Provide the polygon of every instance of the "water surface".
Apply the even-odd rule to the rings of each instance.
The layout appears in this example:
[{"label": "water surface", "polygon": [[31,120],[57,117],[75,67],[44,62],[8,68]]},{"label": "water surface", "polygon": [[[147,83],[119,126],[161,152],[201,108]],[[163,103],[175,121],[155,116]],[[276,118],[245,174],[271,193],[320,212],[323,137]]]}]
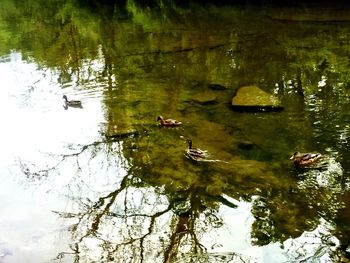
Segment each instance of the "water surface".
[{"label": "water surface", "polygon": [[[350,22],[316,18],[313,13],[306,13],[304,19],[287,16],[288,10],[239,7],[188,7],[164,6],[159,9],[144,9],[130,2],[124,7],[91,9],[86,5],[72,2],[40,1],[6,1],[0,10],[1,16],[0,74],[2,81],[0,104],[2,129],[0,135],[1,177],[0,262],[314,262],[335,262],[345,255],[349,240],[348,196],[349,192],[349,71],[348,67]],[[230,105],[232,97],[240,86],[253,84],[280,98],[284,106],[282,112],[235,112]],[[288,159],[296,150],[321,152],[324,156],[319,165],[299,170]],[[216,162],[195,162],[185,157],[188,137],[192,139],[194,146],[207,150]],[[156,120],[158,114],[183,121],[182,127],[172,129],[159,126]],[[69,98],[82,100],[82,108],[65,107],[62,97],[65,93]],[[336,18],[336,9],[327,14]]]}]

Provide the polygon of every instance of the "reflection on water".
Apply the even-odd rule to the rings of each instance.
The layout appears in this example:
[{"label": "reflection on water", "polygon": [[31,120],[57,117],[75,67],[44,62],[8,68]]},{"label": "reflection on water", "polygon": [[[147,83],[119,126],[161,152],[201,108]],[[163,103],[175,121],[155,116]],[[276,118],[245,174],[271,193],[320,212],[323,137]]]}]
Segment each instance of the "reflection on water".
[{"label": "reflection on water", "polygon": [[[40,13],[35,1],[27,1],[34,11],[31,17],[37,23],[27,23],[17,20],[19,12],[27,22],[27,8],[14,1],[8,1],[6,14],[2,9],[2,33],[7,40],[1,44],[0,74],[3,84],[0,90],[0,104],[2,129],[0,135],[1,212],[0,262],[45,262],[53,259],[59,262],[281,262],[289,261],[330,262],[344,257],[349,241],[348,191],[349,187],[348,116],[348,61],[344,39],[350,30],[348,23],[322,23],[273,20],[274,14],[265,15],[254,9],[198,9],[189,16],[186,9],[162,9],[162,18],[132,4],[126,7],[128,14],[120,21],[104,10],[91,12],[86,7],[73,5],[68,1],[65,7],[40,5]],[[246,83],[254,83],[279,97],[285,106],[285,111],[248,113],[233,111],[229,105],[235,90]],[[302,169],[294,168],[287,158],[295,151],[320,151],[325,158],[318,165]],[[213,158],[222,162],[196,162],[185,157],[187,139],[192,139],[194,146],[207,150]],[[176,128],[160,127],[156,120],[158,114],[182,121],[183,125]],[[82,101],[82,108],[66,107],[62,95]],[[258,22],[248,19],[253,14]]]}]

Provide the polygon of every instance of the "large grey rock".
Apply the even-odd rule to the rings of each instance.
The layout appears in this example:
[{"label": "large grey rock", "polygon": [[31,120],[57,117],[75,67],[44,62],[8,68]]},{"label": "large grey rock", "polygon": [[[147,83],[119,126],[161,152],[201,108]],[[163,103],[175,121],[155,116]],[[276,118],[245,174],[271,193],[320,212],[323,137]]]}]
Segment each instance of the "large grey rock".
[{"label": "large grey rock", "polygon": [[235,95],[232,100],[232,107],[237,110],[244,111],[279,111],[283,109],[280,100],[275,96],[264,91],[256,86],[252,85],[250,86],[244,86],[238,89],[237,93]]}]

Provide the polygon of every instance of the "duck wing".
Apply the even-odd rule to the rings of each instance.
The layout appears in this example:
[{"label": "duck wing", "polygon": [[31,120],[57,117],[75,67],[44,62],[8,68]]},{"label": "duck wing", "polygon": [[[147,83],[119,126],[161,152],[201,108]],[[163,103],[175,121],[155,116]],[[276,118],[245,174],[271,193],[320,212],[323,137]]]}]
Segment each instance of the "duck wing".
[{"label": "duck wing", "polygon": [[66,106],[72,107],[75,108],[83,108],[82,105],[81,101],[73,101],[75,100],[66,102]]},{"label": "duck wing", "polygon": [[320,155],[322,154],[316,153],[305,153],[307,154],[303,154],[301,158],[303,160],[311,160],[316,159],[322,156]]},{"label": "duck wing", "polygon": [[196,158],[206,158],[208,156],[207,151],[202,150],[197,148],[190,148],[192,149],[187,149],[187,152],[186,152],[188,156],[192,157],[192,159],[194,158],[198,159]]},{"label": "duck wing", "polygon": [[174,119],[167,119],[163,121],[165,122],[163,123],[170,125],[180,125],[183,123],[181,122],[180,122]]}]

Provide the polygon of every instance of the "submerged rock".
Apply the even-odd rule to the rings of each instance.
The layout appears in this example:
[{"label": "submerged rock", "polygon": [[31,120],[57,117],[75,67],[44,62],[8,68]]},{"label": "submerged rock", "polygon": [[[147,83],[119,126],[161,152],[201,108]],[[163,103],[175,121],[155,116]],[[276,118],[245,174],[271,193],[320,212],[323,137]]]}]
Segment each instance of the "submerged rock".
[{"label": "submerged rock", "polygon": [[249,150],[253,148],[254,147],[254,143],[249,141],[242,141],[238,143],[238,148],[244,150]]},{"label": "submerged rock", "polygon": [[122,131],[111,134],[106,135],[107,140],[110,141],[116,141],[123,140],[129,138],[135,137],[140,134],[139,133],[137,130],[125,130],[127,131]]},{"label": "submerged rock", "polygon": [[193,95],[191,101],[194,103],[202,105],[210,105],[217,104],[218,102],[216,94],[213,91],[207,90],[206,91],[200,92]]},{"label": "submerged rock", "polygon": [[260,89],[259,87],[253,85],[251,86],[244,86],[239,89],[236,94],[232,100],[232,106],[235,110],[246,111],[279,111],[283,109],[280,100],[276,97]]},{"label": "submerged rock", "polygon": [[213,83],[214,84],[209,84],[209,89],[214,90],[227,90],[227,87],[226,87],[222,85]]}]

